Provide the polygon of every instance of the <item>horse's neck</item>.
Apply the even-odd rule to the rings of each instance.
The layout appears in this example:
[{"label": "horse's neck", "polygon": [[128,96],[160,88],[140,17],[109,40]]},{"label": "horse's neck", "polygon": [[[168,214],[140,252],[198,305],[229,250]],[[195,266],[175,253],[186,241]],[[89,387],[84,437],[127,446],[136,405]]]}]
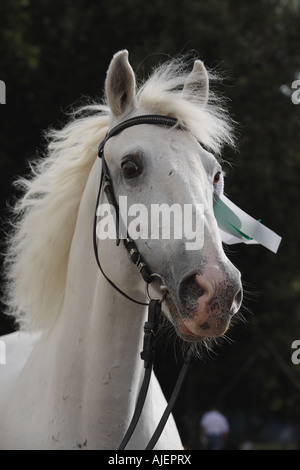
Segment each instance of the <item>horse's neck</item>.
[{"label": "horse's neck", "polygon": [[[8,403],[1,412],[0,447],[7,448],[57,448],[62,449],[85,448],[113,449],[121,442],[133,413],[144,370],[139,354],[142,348],[143,325],[146,315],[144,307],[127,300],[111,287],[100,272],[95,261],[92,244],[93,216],[96,196],[94,188],[99,181],[90,178],[90,186],[83,196],[70,252],[65,297],[61,313],[52,328],[43,334],[22,372],[17,386],[13,386]],[[129,261],[124,246],[117,247],[112,241],[109,247],[102,241],[99,250],[101,261],[107,275],[128,294],[140,300],[145,286],[135,267]],[[156,379],[152,377],[143,413],[130,445],[134,449],[143,448],[149,440],[165,407],[166,403]],[[180,441],[174,422],[170,418],[163,435],[158,444],[162,449],[180,449]]]},{"label": "horse's neck", "polygon": [[[76,404],[80,409],[80,414],[87,419],[89,427],[99,431],[88,438],[91,446],[91,437],[98,440],[94,444],[106,447],[116,438],[119,443],[132,414],[143,372],[143,365],[139,355],[141,348],[144,315],[142,310],[121,299],[120,295],[98,280],[95,289],[88,300],[90,286],[84,285],[82,290],[84,299],[80,298],[69,302],[65,301],[65,308],[68,312],[61,321],[61,330],[57,331],[56,352],[55,352],[57,363],[55,367],[57,398],[58,403],[65,398],[69,399],[70,414],[74,415]],[[99,421],[105,430],[102,437],[99,427]]]},{"label": "horse's neck", "polygon": [[[112,287],[108,283],[98,269],[92,248],[92,224],[91,209],[84,204],[80,212],[71,250],[68,271],[68,276],[65,299],[61,315],[51,334],[51,342],[55,344],[55,376],[57,399],[66,409],[68,400],[71,414],[78,405],[82,414],[88,421],[90,426],[99,428],[99,420],[105,428],[105,440],[109,435],[110,443],[113,434],[119,440],[133,411],[143,371],[143,364],[139,356],[142,345],[143,324],[145,320],[145,308],[126,299]],[[99,247],[101,261],[109,276],[118,282],[127,279],[128,291],[131,295],[136,294],[134,289],[144,287],[139,278],[139,274],[132,270],[123,247],[116,247],[114,242],[110,242],[109,249]],[[91,198],[90,203],[94,209],[95,200]],[[121,273],[128,266],[129,272]],[[102,437],[97,434],[98,444]],[[106,441],[103,446],[109,445]]]}]

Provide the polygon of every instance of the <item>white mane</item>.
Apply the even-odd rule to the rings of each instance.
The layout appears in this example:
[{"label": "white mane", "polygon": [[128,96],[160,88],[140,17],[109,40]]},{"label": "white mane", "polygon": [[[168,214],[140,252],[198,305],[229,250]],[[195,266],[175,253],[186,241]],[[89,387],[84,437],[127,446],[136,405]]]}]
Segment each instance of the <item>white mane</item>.
[{"label": "white mane", "polygon": [[[64,298],[69,252],[74,232],[79,206],[89,173],[96,158],[98,145],[104,137],[109,123],[110,111],[107,105],[91,105],[82,108],[74,114],[70,123],[60,131],[50,131],[48,135],[50,141],[47,154],[39,159],[33,164],[31,178],[21,179],[16,183],[25,193],[14,208],[13,213],[15,217],[14,234],[9,238],[6,259],[7,297],[6,301],[10,312],[24,328],[42,329],[52,325],[61,309]],[[204,107],[201,102],[196,84],[183,90],[188,74],[182,61],[172,61],[158,68],[140,88],[137,92],[137,107],[151,112],[176,117],[198,140],[208,148],[218,153],[224,143],[232,144],[230,121],[210,92],[208,105]]]},{"label": "white mane", "polygon": [[[203,91],[201,94],[201,76],[197,75],[197,81],[190,83],[188,87],[185,86],[189,80],[189,76],[190,70],[187,70],[187,64],[180,60],[173,60],[157,68],[154,72],[137,93],[138,102],[139,106],[155,113],[159,113],[177,118],[180,125],[186,128],[206,147],[217,154],[219,154],[224,144],[234,145],[234,141],[232,133],[231,120],[220,104],[220,99],[210,89],[208,97],[208,103],[203,106]],[[218,78],[210,73],[209,80],[211,81]]]}]

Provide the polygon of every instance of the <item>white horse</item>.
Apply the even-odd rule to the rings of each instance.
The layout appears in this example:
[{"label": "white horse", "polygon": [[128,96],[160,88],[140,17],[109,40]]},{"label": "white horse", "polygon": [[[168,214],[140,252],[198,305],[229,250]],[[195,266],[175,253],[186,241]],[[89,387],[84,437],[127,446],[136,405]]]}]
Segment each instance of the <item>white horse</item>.
[{"label": "white horse", "polygon": [[[157,69],[136,92],[135,74],[128,61],[128,51],[121,51],[114,56],[107,73],[106,86],[106,104],[85,106],[63,130],[52,132],[47,156],[34,165],[32,178],[20,181],[25,191],[14,211],[18,216],[7,254],[8,304],[22,327],[18,332],[2,337],[6,345],[6,365],[0,365],[0,449],[116,449],[124,436],[134,410],[144,369],[140,356],[147,307],[130,301],[109,284],[98,268],[93,251],[93,225],[102,161],[97,156],[97,149],[107,132],[118,124],[135,116],[157,114],[176,118],[178,124],[171,127],[147,124],[126,128],[105,143],[105,157],[110,173],[116,197],[127,195],[128,206],[138,202],[150,209],[151,204],[193,204],[201,204],[204,240],[201,249],[188,249],[183,239],[142,238],[135,240],[138,250],[151,270],[161,276],[150,285],[150,297],[161,298],[160,285],[162,281],[167,292],[163,305],[163,311],[184,341],[197,342],[222,335],[228,328],[232,315],[238,311],[242,299],[240,273],[225,256],[213,208],[214,193],[221,171],[220,163],[208,150],[219,153],[223,144],[232,142],[229,120],[215,100],[209,99],[208,75],[201,61],[195,61],[192,72],[188,73],[180,61],[171,61]],[[105,237],[98,240],[98,254],[104,272],[123,292],[142,303],[148,303],[144,280],[128,257],[125,247]],[[143,449],[148,442],[167,403],[153,374],[142,416],[129,444],[128,449]],[[182,445],[174,421],[170,416],[166,427],[156,445],[156,449],[181,449]],[[101,204],[108,202],[102,193]]]}]

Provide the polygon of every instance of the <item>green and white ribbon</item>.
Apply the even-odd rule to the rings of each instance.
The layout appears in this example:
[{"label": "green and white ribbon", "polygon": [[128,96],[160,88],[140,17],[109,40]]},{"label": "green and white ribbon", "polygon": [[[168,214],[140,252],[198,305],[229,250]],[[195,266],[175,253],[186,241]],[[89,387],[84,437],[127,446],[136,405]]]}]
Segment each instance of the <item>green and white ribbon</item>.
[{"label": "green and white ribbon", "polygon": [[234,244],[239,243],[254,244],[252,243],[260,244],[267,248],[276,254],[282,238],[261,223],[260,220],[256,220],[242,210],[231,201],[220,191],[218,198],[215,202],[214,207],[214,212],[220,231],[222,241],[227,244]]}]

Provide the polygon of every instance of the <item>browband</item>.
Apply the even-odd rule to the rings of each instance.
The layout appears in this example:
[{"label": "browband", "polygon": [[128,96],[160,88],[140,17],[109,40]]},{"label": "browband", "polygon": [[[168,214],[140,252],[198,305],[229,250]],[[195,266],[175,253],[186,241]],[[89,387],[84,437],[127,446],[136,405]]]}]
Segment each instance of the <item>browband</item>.
[{"label": "browband", "polygon": [[[136,125],[143,124],[151,124],[162,125],[170,127],[175,127],[178,123],[177,119],[169,116],[155,115],[140,115],[142,116],[137,116],[122,122],[116,126],[107,133],[105,138],[100,144],[98,150],[98,155],[101,159],[103,150],[106,143],[110,138],[120,133],[125,129]],[[182,127],[179,128],[183,129]]]}]

